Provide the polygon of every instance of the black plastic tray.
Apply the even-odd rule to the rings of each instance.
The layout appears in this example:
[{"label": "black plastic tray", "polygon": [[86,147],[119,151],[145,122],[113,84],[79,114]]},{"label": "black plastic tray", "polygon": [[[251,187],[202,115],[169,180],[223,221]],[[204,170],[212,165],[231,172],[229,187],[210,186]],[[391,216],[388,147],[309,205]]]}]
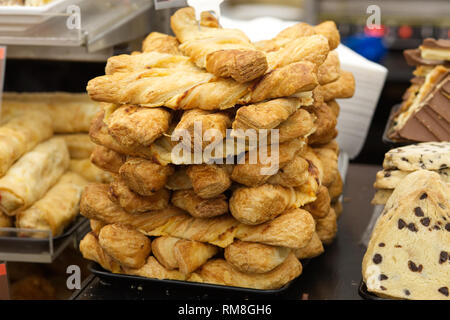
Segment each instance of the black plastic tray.
[{"label": "black plastic tray", "polygon": [[[235,293],[239,294],[262,295],[279,295],[286,291],[298,278],[294,279],[279,289],[271,289],[265,290],[221,285],[175,280],[163,280],[151,278],[147,278],[138,276],[121,274],[117,274],[104,270],[98,263],[92,262],[88,265],[88,269],[96,276],[107,283],[120,281],[121,282],[129,282],[141,285],[164,285],[165,287],[180,288],[199,289],[203,291],[209,291],[213,292],[215,291]],[[310,259],[302,260],[303,268],[307,265]]]},{"label": "black plastic tray", "polygon": [[358,292],[360,296],[364,299],[369,300],[388,300],[390,299],[382,298],[368,291],[365,283],[362,279],[358,288]]},{"label": "black plastic tray", "polygon": [[397,104],[392,107],[391,111],[382,136],[382,141],[391,148],[395,148],[411,144],[417,143],[418,142],[408,141],[394,141],[388,137],[388,133],[390,129],[392,126],[393,119],[396,112],[397,112],[401,105]]}]

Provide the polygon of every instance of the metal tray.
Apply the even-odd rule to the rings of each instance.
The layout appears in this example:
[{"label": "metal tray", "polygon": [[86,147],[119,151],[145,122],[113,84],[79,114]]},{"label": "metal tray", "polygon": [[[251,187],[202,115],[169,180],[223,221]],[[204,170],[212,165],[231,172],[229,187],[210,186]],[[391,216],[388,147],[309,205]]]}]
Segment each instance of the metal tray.
[{"label": "metal tray", "polygon": [[[9,261],[27,262],[50,263],[71,243],[78,240],[89,227],[88,220],[80,215],[61,235],[53,238],[50,230],[40,230],[17,228],[0,228],[0,260]],[[31,234],[45,234],[46,238],[23,237],[23,232]]]},{"label": "metal tray", "polygon": [[[52,238],[56,246],[58,241],[61,241],[68,237],[84,223],[87,219],[82,216],[78,216],[76,220],[70,224],[62,234]],[[0,237],[0,241],[22,242],[33,243],[48,243],[48,238],[35,238],[23,236],[19,236],[15,237],[1,235]],[[8,229],[8,230],[12,229],[19,230],[25,232],[27,231],[27,229],[7,228],[0,228],[0,233],[9,232],[4,230]],[[31,232],[33,230],[28,230]]]},{"label": "metal tray", "polygon": [[358,292],[360,296],[364,299],[369,300],[389,300],[391,299],[382,298],[368,291],[365,283],[362,279],[358,288]]},{"label": "metal tray", "polygon": [[[185,288],[201,290],[203,293],[208,292],[215,292],[219,291],[224,292],[228,292],[237,294],[258,295],[278,295],[283,293],[290,288],[290,287],[295,281],[301,277],[294,279],[279,289],[271,289],[265,290],[221,285],[175,280],[163,280],[130,275],[118,274],[112,273],[102,268],[98,263],[90,262],[88,268],[92,273],[106,283],[117,282],[126,282],[133,283],[137,285],[148,286],[146,285],[163,286],[166,288]],[[308,259],[301,261],[304,268],[310,260]]]}]

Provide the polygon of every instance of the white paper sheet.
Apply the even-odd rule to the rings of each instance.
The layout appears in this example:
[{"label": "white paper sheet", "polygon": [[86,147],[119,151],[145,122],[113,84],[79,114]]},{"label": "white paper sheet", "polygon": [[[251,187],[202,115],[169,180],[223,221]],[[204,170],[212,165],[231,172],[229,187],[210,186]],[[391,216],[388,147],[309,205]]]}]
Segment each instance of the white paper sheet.
[{"label": "white paper sheet", "polygon": [[[379,64],[370,61],[360,55],[347,47],[340,45],[337,49],[341,62],[341,68],[353,73],[356,84],[354,97],[350,99],[341,99],[338,102],[341,107],[341,112],[339,117],[337,126],[339,133],[337,140],[342,150],[346,152],[351,159],[355,158],[361,150],[364,144],[376,106],[384,84],[387,74],[387,69]],[[220,21],[222,26],[226,28],[238,28],[244,31],[253,42],[273,38],[283,29],[298,22],[295,21],[285,21],[270,17],[263,17],[247,21],[233,20],[223,16]]]}]

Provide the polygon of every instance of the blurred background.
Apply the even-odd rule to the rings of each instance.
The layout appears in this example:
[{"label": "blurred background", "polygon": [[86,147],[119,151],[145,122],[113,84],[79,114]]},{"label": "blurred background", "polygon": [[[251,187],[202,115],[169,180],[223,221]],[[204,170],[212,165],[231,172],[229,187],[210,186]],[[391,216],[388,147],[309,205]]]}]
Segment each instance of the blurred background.
[{"label": "blurred background", "polygon": [[[169,17],[177,8],[156,10],[154,0],[113,0],[109,1],[97,0],[75,1],[81,12],[81,29],[70,30],[63,26],[68,17],[60,13],[47,13],[46,20],[35,25],[31,21],[29,26],[23,29],[14,24],[20,20],[6,21],[7,16],[0,16],[0,45],[7,45],[7,61],[5,83],[5,91],[61,91],[84,92],[88,80],[104,73],[105,61],[109,56],[138,49],[144,36],[152,31],[170,32],[169,25]],[[343,43],[367,58],[385,66],[389,71],[363,150],[353,162],[380,164],[389,147],[383,144],[381,138],[391,107],[400,102],[403,93],[409,85],[409,80],[412,76],[412,68],[406,65],[402,53],[404,49],[417,47],[425,37],[450,38],[450,1],[446,0],[409,1],[401,0],[368,1],[360,0],[225,0],[221,7],[222,15],[232,19],[245,20],[268,16],[291,21],[303,21],[313,24],[326,20],[334,20],[339,28]],[[366,22],[371,13],[366,12],[369,5],[376,5],[380,8],[381,24],[376,30],[367,29]],[[182,5],[186,2],[182,0],[157,0],[156,4],[164,6],[173,4]]]}]

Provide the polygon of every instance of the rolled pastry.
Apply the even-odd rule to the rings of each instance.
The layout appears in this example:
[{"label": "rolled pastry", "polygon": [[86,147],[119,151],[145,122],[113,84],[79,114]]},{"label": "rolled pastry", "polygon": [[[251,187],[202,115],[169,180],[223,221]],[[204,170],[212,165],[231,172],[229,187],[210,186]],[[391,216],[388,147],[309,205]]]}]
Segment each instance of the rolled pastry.
[{"label": "rolled pastry", "polygon": [[83,177],[90,182],[111,182],[113,178],[110,173],[102,170],[93,164],[92,163],[89,158],[85,159],[71,159],[69,169],[72,171],[77,173]]},{"label": "rolled pastry", "polygon": [[290,188],[286,188],[275,185],[265,184],[261,186],[248,188],[246,187],[240,188],[234,191],[232,196],[229,201],[230,211],[237,220],[245,224],[254,225],[260,224],[273,219],[285,211],[289,208],[294,206],[296,198],[294,190]]},{"label": "rolled pastry", "polygon": [[324,252],[324,248],[322,242],[319,237],[317,233],[315,233],[310,241],[305,247],[296,249],[293,251],[297,258],[300,259],[304,259],[313,258],[323,253]]},{"label": "rolled pastry", "polygon": [[38,144],[52,136],[53,132],[50,116],[43,112],[34,111],[26,114],[20,114],[15,117],[12,117],[10,120],[0,127],[0,177],[4,175],[14,162],[24,154],[32,149]]},{"label": "rolled pastry", "polygon": [[129,105],[121,106],[111,113],[105,121],[108,127],[108,131],[111,136],[116,139],[119,144],[129,147],[142,146],[148,146],[169,129],[169,124],[171,117],[170,112],[163,108],[145,108]]},{"label": "rolled pastry", "polygon": [[91,141],[88,134],[84,133],[77,134],[64,134],[56,135],[62,137],[65,141],[67,145],[71,159],[85,159],[90,157],[92,152],[95,148],[95,144]]},{"label": "rolled pastry", "polygon": [[172,206],[162,210],[146,212],[138,214],[130,214],[109,199],[108,194],[109,186],[102,184],[91,184],[86,187],[81,199],[80,208],[81,214],[90,219],[97,219],[109,224],[116,223],[127,225],[140,231],[150,236],[158,236],[169,235],[175,237],[209,243],[222,247],[226,247],[233,242],[235,237],[244,241],[259,242],[271,245],[293,248],[302,248],[310,241],[315,229],[315,221],[309,213],[300,209],[293,209],[279,216],[273,220],[257,226],[250,226],[241,224],[236,220],[228,215],[224,215],[212,218],[193,218],[182,210]]},{"label": "rolled pastry", "polygon": [[107,254],[105,250],[100,246],[98,238],[90,231],[81,241],[79,247],[83,257],[86,259],[97,262],[99,264],[106,270],[110,271],[114,273],[121,273],[122,269],[118,261],[117,261]]},{"label": "rolled pastry", "polygon": [[142,52],[150,52],[154,51],[162,53],[166,53],[174,55],[182,55],[178,48],[179,44],[178,40],[174,37],[162,33],[156,32],[152,32],[145,38],[142,44]]},{"label": "rolled pastry", "polygon": [[139,268],[144,265],[151,251],[151,240],[143,234],[133,229],[128,228],[122,225],[112,224],[104,227],[100,230],[98,238],[100,246],[104,249],[106,253],[119,262],[123,266],[133,268]]},{"label": "rolled pastry", "polygon": [[222,194],[214,198],[206,199],[201,198],[192,190],[183,190],[175,191],[172,196],[171,200],[172,204],[190,213],[193,217],[200,218],[208,218],[218,216],[224,214],[228,212],[228,202],[226,197]]},{"label": "rolled pastry", "polygon": [[90,227],[93,233],[98,237],[100,231],[106,224],[99,220],[91,219],[90,220]]},{"label": "rolled pastry", "polygon": [[178,267],[178,262],[175,256],[174,248],[176,243],[181,239],[179,238],[168,236],[162,236],[155,238],[152,242],[152,250],[153,254],[160,263],[166,268],[170,270],[177,269]]},{"label": "rolled pastry", "polygon": [[315,229],[315,223],[313,217],[305,210],[295,208],[287,211],[273,220],[259,225],[253,226],[241,224],[238,228],[236,234],[236,238],[245,241],[254,242],[258,242],[270,245],[287,247],[292,248],[300,248],[306,246],[312,237]]},{"label": "rolled pastry", "polygon": [[225,249],[224,254],[226,261],[242,272],[251,273],[263,273],[271,271],[282,263],[283,263],[291,251],[289,248],[272,246],[256,243],[241,241],[237,240],[227,247]]},{"label": "rolled pastry", "polygon": [[237,29],[224,29],[220,27],[216,19],[211,14],[206,12],[202,13],[203,17],[203,22],[208,21],[207,25],[203,25],[199,29],[196,19],[194,9],[190,7],[177,10],[171,18],[171,27],[181,44],[179,48],[185,55],[190,56],[192,61],[200,68],[205,68],[210,72],[219,77],[231,77],[239,82],[246,82],[255,79],[264,74],[268,66],[266,58],[264,53],[256,50],[243,32]]},{"label": "rolled pastry", "polygon": [[330,186],[336,178],[338,174],[338,158],[336,152],[331,149],[327,148],[313,148],[314,152],[320,160],[322,164],[323,170],[323,175],[322,184],[325,186]]},{"label": "rolled pastry", "polygon": [[119,178],[110,183],[110,188],[109,195],[111,200],[117,203],[124,209],[128,212],[133,213],[137,213],[144,212],[152,210],[159,210],[163,209],[167,207],[170,199],[170,191],[164,188],[159,190],[151,196],[142,196],[136,193],[129,189],[127,185]]},{"label": "rolled pastry", "polygon": [[329,213],[330,205],[330,197],[328,191],[328,189],[324,186],[320,186],[318,191],[316,195],[317,199],[313,202],[308,204],[303,208],[307,211],[315,218],[323,218]]},{"label": "rolled pastry", "polygon": [[99,145],[96,145],[90,156],[90,159],[93,164],[102,169],[109,172],[118,174],[120,167],[124,164],[126,160],[126,156],[115,151]]},{"label": "rolled pastry", "polygon": [[7,215],[14,215],[20,210],[26,209],[39,199],[42,198],[47,191],[60,177],[67,169],[70,161],[69,154],[65,141],[61,138],[52,138],[42,143],[35,148],[23,156],[15,163],[11,167],[5,175],[0,180],[0,204]]},{"label": "rolled pastry", "polygon": [[130,158],[120,167],[119,174],[121,178],[130,189],[139,194],[145,196],[149,196],[153,194],[164,187],[167,181],[168,177],[174,173],[174,168],[171,166],[162,166],[152,161],[140,158]]},{"label": "rolled pastry", "polygon": [[109,189],[109,185],[96,183],[91,183],[84,189],[80,204],[80,210],[81,214],[90,219],[95,219],[107,224],[121,224],[146,232],[153,230],[167,223],[173,216],[189,216],[179,209],[173,206],[169,206],[165,209],[156,211],[150,211],[137,214],[129,213],[110,199],[108,195]]},{"label": "rolled pastry", "polygon": [[[36,202],[29,208],[19,212],[16,216],[16,226],[19,228],[25,228],[41,230],[51,230],[53,237],[61,234],[65,228],[75,219],[79,212],[79,203],[82,191],[84,187],[88,182],[83,178],[77,174],[72,172],[66,172],[57,182],[41,199]],[[36,236],[38,237],[45,234],[37,233]]]},{"label": "rolled pastry", "polygon": [[154,255],[162,265],[171,270],[177,269],[184,274],[189,274],[205,263],[209,259],[218,252],[218,247],[206,243],[166,236],[162,236],[155,239],[152,243],[152,250]]},{"label": "rolled pastry", "polygon": [[199,267],[205,263],[219,251],[218,247],[212,245],[207,243],[181,239],[175,244],[174,251],[175,257],[178,263],[178,267],[180,271],[184,274],[188,274],[194,271]]},{"label": "rolled pastry", "polygon": [[335,212],[333,208],[330,208],[329,213],[325,217],[320,219],[316,219],[316,231],[321,241],[326,245],[331,243],[335,237],[337,233],[337,217]]},{"label": "rolled pastry", "polygon": [[2,112],[2,119],[7,120],[12,116],[32,110],[36,110],[43,111],[51,116],[54,133],[66,133],[89,132],[90,123],[100,108],[99,104],[91,100],[87,94],[83,93],[68,93],[56,92],[54,93],[4,93],[3,97]]},{"label": "rolled pastry", "polygon": [[184,190],[191,189],[193,188],[191,180],[188,175],[187,172],[187,167],[183,166],[176,166],[175,169],[174,173],[168,177],[165,187],[170,190],[176,191],[177,190]]},{"label": "rolled pastry", "polygon": [[200,268],[197,272],[192,274],[188,280],[192,281],[216,284],[232,286],[243,287],[258,289],[278,289],[297,277],[302,273],[302,266],[293,253],[290,253],[283,263],[271,271],[264,273],[245,273],[238,270],[226,261],[222,259],[214,259],[209,261]]},{"label": "rolled pastry", "polygon": [[176,270],[170,270],[161,265],[153,256],[149,256],[147,261],[142,267],[137,269],[133,268],[123,267],[125,274],[134,275],[149,278],[164,279],[181,280],[185,280],[186,276],[180,272]]}]

